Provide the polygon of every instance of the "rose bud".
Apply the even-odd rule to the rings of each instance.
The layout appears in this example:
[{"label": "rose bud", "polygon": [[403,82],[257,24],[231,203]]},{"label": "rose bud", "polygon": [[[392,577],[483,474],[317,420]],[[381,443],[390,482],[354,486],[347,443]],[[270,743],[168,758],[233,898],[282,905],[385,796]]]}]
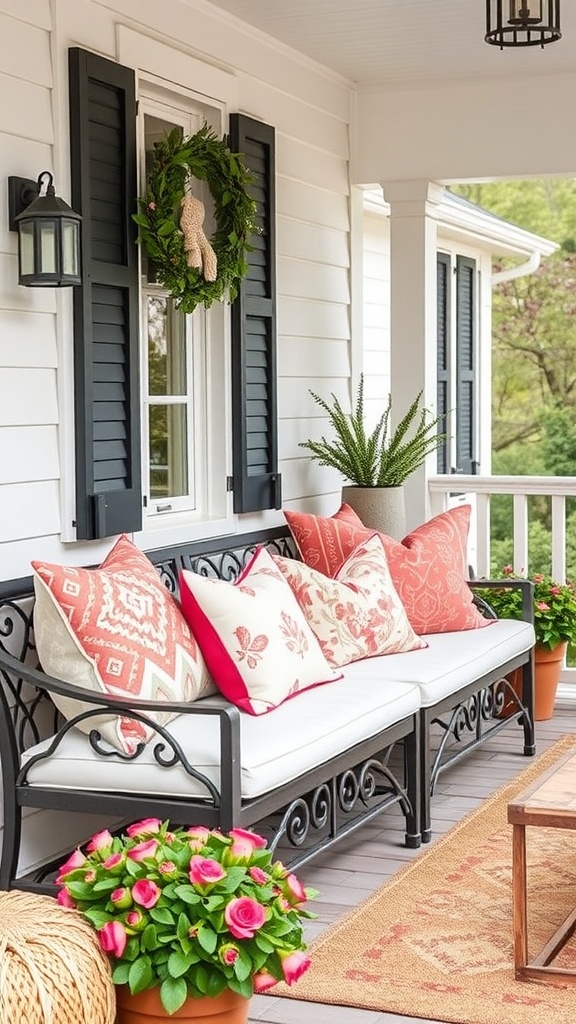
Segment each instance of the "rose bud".
[{"label": "rose bud", "polygon": [[117,958],[121,957],[126,947],[127,937],[124,926],[118,921],[110,921],[98,930],[97,934],[102,950],[107,953]]}]

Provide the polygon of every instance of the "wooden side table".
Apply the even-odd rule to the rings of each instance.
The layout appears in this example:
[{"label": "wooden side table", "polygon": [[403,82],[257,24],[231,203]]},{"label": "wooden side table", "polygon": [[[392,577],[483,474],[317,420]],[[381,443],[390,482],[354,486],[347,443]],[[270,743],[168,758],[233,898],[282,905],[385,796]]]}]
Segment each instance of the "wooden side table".
[{"label": "wooden side table", "polygon": [[551,963],[576,930],[576,908],[571,912],[539,953],[528,962],[527,907],[526,826],[547,827],[576,830],[576,747],[560,759],[512,802],[508,806],[508,821],[513,825],[513,907],[514,929],[514,957],[515,975],[517,979],[549,981],[555,977],[564,981],[576,983],[576,972],[555,966]]}]

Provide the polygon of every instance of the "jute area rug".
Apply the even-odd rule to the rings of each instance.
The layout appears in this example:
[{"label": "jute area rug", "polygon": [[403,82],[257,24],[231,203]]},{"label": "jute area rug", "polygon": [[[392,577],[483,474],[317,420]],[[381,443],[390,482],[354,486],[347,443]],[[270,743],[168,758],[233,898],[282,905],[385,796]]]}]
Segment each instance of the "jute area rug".
[{"label": "jute area rug", "polygon": [[[417,859],[311,945],[312,968],[290,989],[280,985],[269,994],[463,1024],[574,1024],[576,1016],[576,985],[515,981],[513,970],[511,877],[511,828],[506,818],[507,804],[576,741],[576,735],[563,738]],[[576,904],[576,833],[545,828],[527,828],[530,953],[537,953]],[[573,940],[557,962],[576,971],[576,944]]]}]

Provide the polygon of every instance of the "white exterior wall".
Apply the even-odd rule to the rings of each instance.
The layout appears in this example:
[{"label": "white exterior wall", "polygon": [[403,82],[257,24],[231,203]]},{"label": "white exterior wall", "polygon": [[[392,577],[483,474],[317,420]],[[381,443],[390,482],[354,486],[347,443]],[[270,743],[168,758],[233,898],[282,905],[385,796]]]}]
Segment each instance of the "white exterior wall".
[{"label": "white exterior wall", "polygon": [[[364,214],[363,291],[363,365],[365,380],[366,411],[370,423],[375,423],[382,412],[391,390],[390,265],[390,220],[384,209],[380,212],[374,212],[368,208]],[[438,251],[451,255],[454,266],[457,255],[475,259],[478,276],[478,383],[479,393],[477,430],[479,459],[482,474],[489,474],[491,470],[491,365],[492,255],[489,247],[476,245],[469,241],[452,237],[438,225]],[[456,294],[453,288],[451,317],[454,324],[456,313]],[[452,365],[455,366],[455,352],[452,352]],[[456,403],[454,395],[450,406]],[[451,341],[455,345],[454,333]]]},{"label": "white exterior wall", "polygon": [[[74,491],[71,290],[23,288],[17,285],[17,240],[7,227],[7,176],[35,177],[45,168],[54,172],[57,193],[70,200],[67,61],[69,46],[79,46],[124,63],[132,51],[146,71],[154,72],[154,61],[168,53],[177,83],[211,96],[228,111],[237,110],[276,126],[279,410],[280,465],[285,505],[320,507],[325,500],[333,508],[340,481],[310,470],[309,461],[296,444],[318,430],[315,408],[307,388],[346,393],[351,366],[349,140],[351,93],[348,84],[216,12],[200,0],[187,3],[151,0],[26,0],[0,0],[0,141],[3,175],[0,179],[0,260],[0,580],[29,575],[31,558],[88,565],[100,561],[113,541],[66,543],[61,540]],[[66,824],[57,816],[34,812],[26,818],[23,871],[52,851],[65,850],[101,822]],[[280,511],[236,518],[238,532],[283,521]],[[225,79],[227,96],[218,95]]]},{"label": "white exterior wall", "polygon": [[[284,504],[301,506],[340,488],[331,475],[312,470],[297,442],[317,432],[316,409],[307,389],[346,391],[351,366],[349,140],[351,89],[347,83],[200,1],[139,0],[0,0],[0,137],[4,175],[0,182],[0,201],[7,210],[7,175],[36,177],[43,168],[54,171],[57,193],[69,200],[69,156],[67,50],[77,45],[126,64],[125,53],[134,52],[143,71],[153,73],[159,42],[164,55],[172,50],[175,83],[210,95],[228,111],[237,110],[276,126],[278,302],[279,432]],[[73,506],[73,434],[71,290],[22,288],[17,285],[16,235],[8,231],[6,215],[0,224],[0,579],[29,575],[31,558],[77,563],[97,563],[112,542],[63,543]],[[281,512],[239,517],[235,527],[240,531],[282,522]],[[219,80],[229,80],[228,96],[218,96]],[[169,531],[161,543],[170,543]]]}]

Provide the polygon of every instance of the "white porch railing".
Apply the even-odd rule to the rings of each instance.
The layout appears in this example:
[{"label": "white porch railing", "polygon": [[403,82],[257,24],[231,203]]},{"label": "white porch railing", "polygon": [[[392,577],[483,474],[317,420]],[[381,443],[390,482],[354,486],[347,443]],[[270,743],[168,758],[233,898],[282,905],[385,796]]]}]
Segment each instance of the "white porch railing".
[{"label": "white porch railing", "polygon": [[[576,497],[576,477],[483,476],[439,475],[428,478],[428,483],[432,515],[438,514],[454,504],[458,500],[469,500],[473,509],[470,538],[470,562],[477,577],[490,576],[490,500],[493,495],[512,495],[513,511],[513,565],[517,568],[529,566],[529,544],[528,537],[529,515],[529,498],[534,495],[549,497],[551,501],[551,529],[550,544],[552,575],[559,583],[566,580],[566,498]],[[561,679],[576,689],[576,668],[564,668]]]}]

